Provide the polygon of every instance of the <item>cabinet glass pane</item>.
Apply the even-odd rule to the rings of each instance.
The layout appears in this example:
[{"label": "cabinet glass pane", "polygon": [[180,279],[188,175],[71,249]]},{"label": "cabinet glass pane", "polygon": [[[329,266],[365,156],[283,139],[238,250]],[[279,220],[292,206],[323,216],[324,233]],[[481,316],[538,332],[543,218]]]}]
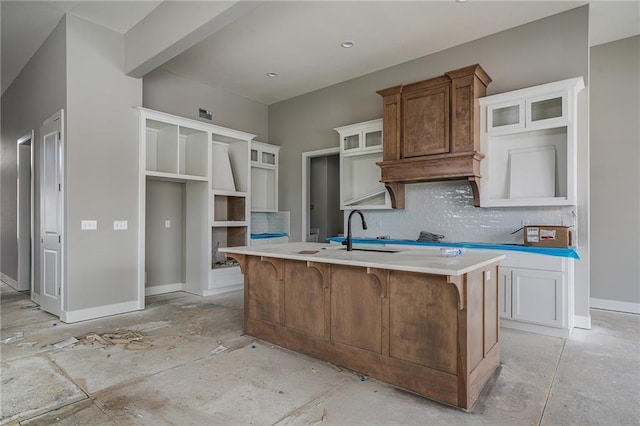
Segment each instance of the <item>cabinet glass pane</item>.
[{"label": "cabinet glass pane", "polygon": [[562,97],[558,97],[556,98],[548,99],[531,103],[531,119],[533,122],[543,120],[555,118],[559,118],[563,116],[562,105]]},{"label": "cabinet glass pane", "polygon": [[346,150],[357,149],[359,146],[359,134],[355,134],[357,135],[352,135],[344,137],[343,142],[343,149]]},{"label": "cabinet glass pane", "polygon": [[382,145],[382,132],[383,131],[380,130],[376,131],[365,133],[365,147],[369,147],[380,146]]},{"label": "cabinet glass pane", "polygon": [[251,161],[253,162],[257,162],[258,160],[258,151],[255,149],[251,149]]},{"label": "cabinet glass pane", "polygon": [[520,105],[512,105],[507,107],[497,108],[492,111],[492,122],[491,127],[495,128],[503,126],[518,124],[520,119]]},{"label": "cabinet glass pane", "polygon": [[266,164],[275,165],[275,154],[267,152],[262,152],[262,156],[261,160],[263,164]]}]

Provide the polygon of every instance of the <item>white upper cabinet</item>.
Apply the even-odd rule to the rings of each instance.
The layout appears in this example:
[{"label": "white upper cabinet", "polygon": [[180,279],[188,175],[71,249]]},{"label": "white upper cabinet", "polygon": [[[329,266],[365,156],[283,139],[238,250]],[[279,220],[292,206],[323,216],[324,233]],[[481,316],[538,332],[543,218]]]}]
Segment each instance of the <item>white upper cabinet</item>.
[{"label": "white upper cabinet", "polygon": [[538,86],[480,98],[481,114],[481,151],[486,155],[481,164],[482,177],[480,195],[480,207],[547,206],[576,205],[577,171],[577,93],[584,88],[583,77],[579,77]]},{"label": "white upper cabinet", "polygon": [[334,129],[340,133],[341,143],[341,151],[345,153],[351,153],[359,151],[368,150],[376,151],[382,148],[382,121],[379,119],[353,125],[346,126]]},{"label": "white upper cabinet", "polygon": [[382,120],[379,119],[336,128],[334,129],[340,134],[340,197],[342,210],[359,209],[391,209],[390,197],[383,183],[380,182],[381,175],[380,168],[376,163],[382,161],[383,155]]},{"label": "white upper cabinet", "polygon": [[252,141],[251,144],[251,210],[254,212],[278,212],[278,176],[279,154],[280,147],[262,142]]}]

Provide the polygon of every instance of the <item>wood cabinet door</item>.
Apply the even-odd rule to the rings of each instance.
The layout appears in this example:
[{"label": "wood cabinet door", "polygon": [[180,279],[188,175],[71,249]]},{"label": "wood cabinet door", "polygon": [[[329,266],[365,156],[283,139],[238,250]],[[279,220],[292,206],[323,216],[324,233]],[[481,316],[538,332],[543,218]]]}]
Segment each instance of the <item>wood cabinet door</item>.
[{"label": "wood cabinet door", "polygon": [[390,274],[389,288],[390,318],[389,322],[390,356],[396,358],[451,374],[457,374],[458,342],[458,300],[455,286],[448,284],[444,276],[431,275],[395,271]]},{"label": "wood cabinet door", "polygon": [[289,328],[309,334],[325,338],[325,302],[323,277],[318,269],[307,266],[307,262],[285,260],[284,267],[284,308],[285,314],[284,325]]},{"label": "wood cabinet door", "polygon": [[381,353],[382,347],[382,314],[383,292],[382,287],[377,278],[366,273],[366,269],[339,265],[332,265],[331,276],[331,336],[332,340],[377,353]]},{"label": "wood cabinet door", "polygon": [[247,272],[249,275],[247,293],[247,311],[246,315],[248,319],[264,321],[276,324],[280,324],[280,309],[281,305],[280,294],[280,285],[279,272],[276,268],[276,264],[281,263],[281,259],[273,259],[274,264],[269,261],[263,261],[260,257],[252,256],[247,256]]},{"label": "wood cabinet door", "polygon": [[402,93],[403,130],[402,141],[402,157],[406,158],[445,153],[449,153],[450,125],[450,84],[441,84],[424,90]]}]

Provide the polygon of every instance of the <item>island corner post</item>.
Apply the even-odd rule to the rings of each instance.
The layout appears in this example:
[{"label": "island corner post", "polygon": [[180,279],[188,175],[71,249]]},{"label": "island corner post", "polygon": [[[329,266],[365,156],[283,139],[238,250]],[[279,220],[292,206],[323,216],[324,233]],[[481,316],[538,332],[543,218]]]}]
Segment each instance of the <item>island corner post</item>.
[{"label": "island corner post", "polygon": [[332,263],[330,259],[297,258],[266,251],[261,255],[258,249],[243,252],[241,248],[229,248],[226,255],[238,261],[244,275],[244,330],[246,334],[386,382],[430,399],[467,410],[471,409],[481,392],[500,364],[498,304],[498,265],[501,258],[494,256],[476,268],[459,275],[449,275],[389,269],[381,265],[375,267]]}]

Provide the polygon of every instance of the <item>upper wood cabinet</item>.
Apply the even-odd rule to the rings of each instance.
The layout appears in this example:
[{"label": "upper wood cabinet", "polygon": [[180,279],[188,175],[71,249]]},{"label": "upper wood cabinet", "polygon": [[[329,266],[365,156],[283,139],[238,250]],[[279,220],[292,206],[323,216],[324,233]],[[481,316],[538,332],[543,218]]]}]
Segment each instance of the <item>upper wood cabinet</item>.
[{"label": "upper wood cabinet", "polygon": [[382,181],[390,192],[393,208],[404,209],[404,184],[408,183],[460,179],[468,179],[472,187],[475,206],[479,205],[478,183],[480,178],[480,162],[483,156],[479,148],[479,111],[476,100],[486,94],[486,87],[492,80],[478,64],[447,72],[441,76],[410,84],[396,86],[378,91],[383,99],[384,148],[383,161],[378,163],[381,168]]},{"label": "upper wood cabinet", "polygon": [[449,81],[441,82],[437,79],[405,86],[402,95],[402,127],[404,134],[402,145],[402,158],[408,158],[449,152],[450,130],[449,126],[450,90]]}]

